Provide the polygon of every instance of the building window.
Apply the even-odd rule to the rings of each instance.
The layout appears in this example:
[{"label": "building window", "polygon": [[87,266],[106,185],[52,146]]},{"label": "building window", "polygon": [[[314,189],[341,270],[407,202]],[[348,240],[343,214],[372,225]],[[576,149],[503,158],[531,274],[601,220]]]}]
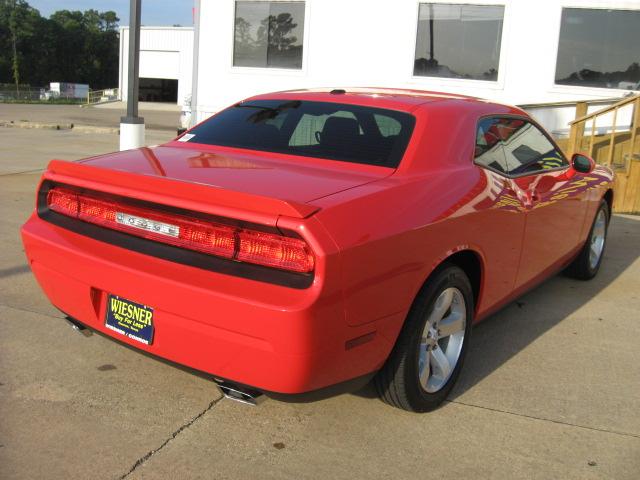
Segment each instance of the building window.
[{"label": "building window", "polygon": [[305,2],[236,1],[235,9],[234,57],[233,66],[250,67],[296,69],[302,69],[302,60],[304,28]]},{"label": "building window", "polygon": [[493,81],[497,80],[501,43],[504,10],[502,6],[442,4],[420,4],[414,67],[414,75],[421,76],[443,77]]},{"label": "building window", "polygon": [[640,11],[572,8],[563,8],[555,80],[556,84],[619,89],[640,89]]}]

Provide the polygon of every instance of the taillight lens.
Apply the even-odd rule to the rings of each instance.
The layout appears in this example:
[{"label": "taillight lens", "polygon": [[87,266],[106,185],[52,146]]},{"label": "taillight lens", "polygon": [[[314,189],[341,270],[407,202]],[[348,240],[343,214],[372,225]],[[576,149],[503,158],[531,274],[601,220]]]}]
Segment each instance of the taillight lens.
[{"label": "taillight lens", "polygon": [[97,197],[65,188],[55,187],[47,193],[47,205],[52,211],[87,222],[152,240],[184,248],[239,261],[302,273],[308,273],[314,270],[315,258],[308,244],[303,240],[275,234],[239,228],[175,214],[170,214],[149,209],[132,206],[121,202]]},{"label": "taillight lens", "polygon": [[240,230],[239,235],[239,248],[237,256],[238,260],[272,267],[301,272],[308,272],[314,269],[314,257],[305,241],[299,239],[279,236],[266,233],[247,230]]},{"label": "taillight lens", "polygon": [[77,215],[78,209],[78,200],[77,195],[72,192],[62,189],[53,189],[48,192],[47,202],[48,206],[51,210],[61,213]]}]

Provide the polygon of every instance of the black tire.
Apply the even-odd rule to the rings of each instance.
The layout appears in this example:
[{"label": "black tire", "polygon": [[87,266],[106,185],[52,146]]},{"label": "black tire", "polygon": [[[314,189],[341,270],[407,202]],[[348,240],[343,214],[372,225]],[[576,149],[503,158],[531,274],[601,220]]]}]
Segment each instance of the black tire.
[{"label": "black tire", "polygon": [[[471,284],[465,272],[455,265],[443,264],[428,280],[417,295],[394,347],[384,366],[377,374],[374,380],[379,396],[389,405],[412,412],[423,412],[435,409],[444,401],[459,376],[469,343],[474,309],[474,299]],[[442,388],[434,393],[427,392],[422,386],[419,379],[419,351],[422,333],[428,318],[435,306],[436,301],[444,290],[452,287],[456,288],[463,295],[466,312],[466,322],[462,344],[458,360],[450,376]]]},{"label": "black tire", "polygon": [[[610,217],[610,210],[607,201],[603,199],[595,215],[586,241],[582,249],[578,255],[566,269],[564,273],[569,277],[581,280],[590,280],[598,273],[603,259],[606,247],[606,242]],[[592,239],[597,219],[601,211],[605,215],[604,238],[604,242],[600,256],[596,264],[592,265],[590,261],[590,255]]]}]

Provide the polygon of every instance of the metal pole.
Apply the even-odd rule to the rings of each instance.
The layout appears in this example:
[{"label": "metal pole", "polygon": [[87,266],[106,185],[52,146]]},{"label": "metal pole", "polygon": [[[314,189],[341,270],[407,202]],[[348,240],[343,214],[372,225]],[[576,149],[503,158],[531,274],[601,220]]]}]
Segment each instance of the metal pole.
[{"label": "metal pole", "polygon": [[192,81],[191,104],[191,115],[189,127],[193,127],[197,122],[198,73],[199,57],[200,24],[201,0],[194,0],[194,36],[193,43],[194,41],[193,56]]},{"label": "metal pole", "polygon": [[433,4],[429,4],[429,24],[430,46],[430,55],[429,59],[431,65],[434,60],[434,21]]},{"label": "metal pole", "polygon": [[138,116],[139,72],[140,35],[141,15],[141,0],[130,0],[130,8],[128,62],[128,83],[127,116],[121,118],[120,135],[120,150],[143,147],[144,143],[144,119]]},{"label": "metal pole", "polygon": [[141,16],[141,0],[130,0],[129,52],[128,59],[128,89],[127,112],[127,120],[138,118],[139,73],[140,32]]}]

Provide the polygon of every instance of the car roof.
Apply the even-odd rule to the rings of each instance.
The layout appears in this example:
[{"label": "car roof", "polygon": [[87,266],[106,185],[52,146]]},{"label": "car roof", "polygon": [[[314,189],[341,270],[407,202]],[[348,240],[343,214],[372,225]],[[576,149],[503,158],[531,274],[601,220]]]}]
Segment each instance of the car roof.
[{"label": "car roof", "polygon": [[483,110],[489,111],[493,110],[497,113],[522,113],[521,109],[474,97],[449,93],[408,89],[364,87],[349,87],[339,88],[320,88],[291,90],[258,95],[245,100],[301,100],[350,104],[391,109],[409,112],[413,111],[421,106],[436,103],[452,103],[457,108],[464,109],[477,110],[480,105],[484,106]]}]

